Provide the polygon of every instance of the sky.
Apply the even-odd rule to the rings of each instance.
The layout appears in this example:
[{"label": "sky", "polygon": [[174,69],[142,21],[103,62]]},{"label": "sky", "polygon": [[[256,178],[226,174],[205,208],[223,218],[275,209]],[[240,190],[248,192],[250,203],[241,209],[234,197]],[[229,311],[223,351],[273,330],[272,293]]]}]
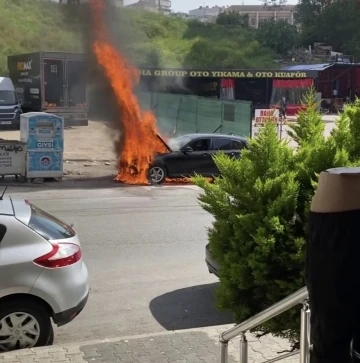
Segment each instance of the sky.
[{"label": "sky", "polygon": [[[240,5],[243,3],[246,5],[261,5],[262,0],[172,0],[172,10],[176,12],[187,12],[191,10],[195,9],[201,6],[212,6],[216,5],[220,6],[233,5]],[[125,5],[132,3],[137,2],[137,0],[125,0]],[[288,0],[287,4],[295,4],[298,2],[295,0]]]}]

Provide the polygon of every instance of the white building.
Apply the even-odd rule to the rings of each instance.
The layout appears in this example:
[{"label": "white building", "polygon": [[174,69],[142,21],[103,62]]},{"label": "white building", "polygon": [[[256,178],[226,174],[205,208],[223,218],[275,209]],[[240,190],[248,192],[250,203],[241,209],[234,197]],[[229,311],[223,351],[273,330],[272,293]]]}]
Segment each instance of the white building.
[{"label": "white building", "polygon": [[166,14],[170,14],[171,10],[171,0],[139,0],[138,2],[127,5],[126,7],[131,8],[155,12],[160,12]]},{"label": "white building", "polygon": [[295,5],[284,5],[279,8],[268,7],[261,5],[233,5],[226,8],[226,12],[236,12],[242,15],[247,15],[249,18],[250,26],[254,28],[258,28],[260,23],[264,21],[272,19],[277,20],[282,20],[286,21],[290,24],[294,25],[294,13]]},{"label": "white building", "polygon": [[[118,7],[123,7],[124,5],[124,0],[112,0],[113,4]],[[74,3],[74,4],[78,3],[83,4],[85,4],[89,2],[89,0],[71,0],[70,2]],[[51,0],[51,1],[64,4],[68,4],[68,0]]]},{"label": "white building", "polygon": [[189,12],[190,17],[201,19],[208,18],[216,18],[219,14],[225,10],[225,6],[217,6],[217,5],[212,7],[206,6],[201,6],[197,9],[191,10]]}]

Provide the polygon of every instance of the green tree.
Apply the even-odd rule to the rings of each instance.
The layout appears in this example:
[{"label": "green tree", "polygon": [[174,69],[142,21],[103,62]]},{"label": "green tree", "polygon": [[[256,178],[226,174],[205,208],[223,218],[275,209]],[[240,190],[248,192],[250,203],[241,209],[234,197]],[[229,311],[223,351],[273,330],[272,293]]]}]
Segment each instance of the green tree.
[{"label": "green tree", "polygon": [[318,35],[321,40],[320,41],[333,46],[333,49],[348,54],[353,54],[354,50],[353,46],[356,45],[356,49],[360,49],[357,44],[360,39],[360,33],[358,25],[358,21],[360,13],[360,8],[358,0],[349,0],[345,2],[335,2],[326,7],[322,12],[318,19],[317,27]]},{"label": "green tree", "polygon": [[212,67],[216,64],[217,67],[230,68],[260,68],[262,65],[266,67],[273,67],[272,56],[255,39],[254,41],[241,44],[232,41],[228,39],[224,39],[221,43],[215,42],[210,39],[197,38],[186,57],[183,64],[188,67]]},{"label": "green tree", "polygon": [[325,43],[332,46],[333,50],[360,57],[360,48],[359,44],[360,36],[360,31],[358,25],[358,20],[360,13],[360,8],[358,0],[349,0],[345,2],[341,1],[336,1],[330,4],[325,0],[303,0],[295,7],[295,20],[301,25],[301,44],[307,47],[316,42]]},{"label": "green tree", "polygon": [[[235,314],[236,322],[244,320],[284,297],[294,286],[299,287],[303,284],[302,275],[298,273],[301,268],[303,256],[302,250],[303,242],[292,221],[297,210],[297,200],[299,187],[294,169],[293,151],[289,146],[279,140],[275,126],[268,122],[257,138],[250,140],[250,149],[243,151],[241,159],[233,160],[223,155],[216,156],[215,162],[223,176],[211,184],[201,178],[196,178],[196,184],[202,188],[204,192],[200,197],[201,206],[216,218],[209,232],[210,250],[221,266],[220,277],[221,282],[217,294],[217,303],[220,308],[231,309]],[[281,317],[260,328],[263,333],[289,327],[289,317]]]},{"label": "green tree", "polygon": [[216,19],[216,24],[220,25],[224,25],[239,26],[245,28],[249,28],[249,18],[248,14],[240,14],[237,12],[232,11],[234,12],[224,12],[220,13]]},{"label": "green tree", "polygon": [[257,38],[262,45],[271,49],[277,53],[281,55],[285,55],[289,53],[297,44],[298,40],[298,32],[296,26],[290,24],[284,20],[269,20],[261,22],[256,34]]},{"label": "green tree", "polygon": [[[298,124],[291,126],[290,133],[298,145],[296,150],[291,149],[287,143],[278,139],[275,125],[268,122],[258,136],[250,140],[248,149],[244,150],[240,159],[232,159],[222,154],[215,157],[215,162],[223,176],[211,184],[201,177],[196,177],[195,182],[202,190],[199,200],[203,208],[214,216],[214,222],[208,232],[211,252],[220,265],[220,285],[217,291],[217,306],[222,309],[229,309],[234,312],[236,322],[240,322],[261,311],[304,286],[304,248],[307,237],[307,225],[309,205],[315,190],[318,174],[322,171],[332,167],[355,165],[360,165],[360,144],[359,140],[360,126],[360,101],[348,107],[338,121],[331,135],[326,139],[324,135],[324,125],[315,100],[315,93],[313,89],[305,100],[305,108],[298,116]],[[270,333],[290,339],[293,343],[297,342],[299,331],[299,308],[294,308],[255,330],[262,334]]]},{"label": "green tree", "polygon": [[183,64],[188,67],[212,67],[245,68],[273,68],[275,53],[264,47],[256,40],[254,31],[250,29],[245,29],[241,27],[213,24],[206,24],[195,21],[190,21],[187,30],[185,33],[185,38],[193,42],[189,51],[185,56]]},{"label": "green tree", "polygon": [[263,2],[264,6],[274,8],[280,8],[286,4],[287,2],[287,0],[263,0]]},{"label": "green tree", "polygon": [[294,15],[295,21],[299,24],[303,26],[310,26],[314,24],[316,20],[315,20],[322,12],[329,3],[329,0],[299,0],[299,1],[295,8]]}]

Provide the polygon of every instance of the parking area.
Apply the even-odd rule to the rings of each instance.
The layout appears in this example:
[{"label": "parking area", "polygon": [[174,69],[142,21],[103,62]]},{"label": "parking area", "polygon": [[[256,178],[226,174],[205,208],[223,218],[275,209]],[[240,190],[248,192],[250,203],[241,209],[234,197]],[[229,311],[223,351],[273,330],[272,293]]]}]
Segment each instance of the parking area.
[{"label": "parking area", "polygon": [[[103,178],[104,181],[112,183],[113,176],[115,176],[117,171],[116,164],[116,155],[114,147],[114,141],[117,136],[117,131],[112,128],[110,124],[105,122],[89,121],[89,126],[68,128],[64,130],[64,173],[67,179],[86,179]],[[327,137],[333,128],[336,117],[332,115],[324,115],[323,119],[325,123],[325,133]],[[10,140],[20,140],[20,131],[0,131],[0,138]],[[281,135],[282,139],[288,140],[293,147],[297,146],[288,136],[289,125],[295,121],[290,118],[288,124],[283,126]]]}]

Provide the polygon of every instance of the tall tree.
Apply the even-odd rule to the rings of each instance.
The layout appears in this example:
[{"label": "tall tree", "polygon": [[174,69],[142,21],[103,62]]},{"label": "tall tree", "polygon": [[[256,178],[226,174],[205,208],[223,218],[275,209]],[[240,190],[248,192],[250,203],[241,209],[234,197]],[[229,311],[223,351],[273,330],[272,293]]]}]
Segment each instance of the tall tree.
[{"label": "tall tree", "polygon": [[303,27],[311,25],[315,23],[318,16],[319,16],[329,3],[329,0],[300,0],[295,8],[294,15],[295,21]]},{"label": "tall tree", "polygon": [[240,14],[237,12],[232,11],[234,12],[223,12],[219,14],[215,22],[219,25],[225,25],[240,26],[244,28],[249,28],[249,18],[248,14]]},{"label": "tall tree", "polygon": [[360,31],[358,25],[358,21],[360,14],[360,8],[358,0],[335,1],[329,5],[326,0],[302,0],[297,6],[295,12],[295,18],[301,27],[301,43],[305,46],[313,45],[314,42],[321,42],[332,46],[334,51],[342,52],[347,54],[360,56]]},{"label": "tall tree", "polygon": [[297,44],[298,40],[298,32],[296,26],[290,24],[284,20],[270,20],[261,22],[259,28],[256,33],[256,36],[259,42],[266,47],[270,48],[276,52],[277,54],[284,55],[288,54]]},{"label": "tall tree", "polygon": [[285,5],[286,5],[287,1],[288,0],[263,0],[263,4],[265,7],[274,8],[280,8]]},{"label": "tall tree", "polygon": [[358,20],[360,15],[360,8],[358,0],[348,0],[345,2],[338,1],[331,4],[324,9],[318,19],[318,27],[317,31],[320,37],[323,42],[333,46],[333,49],[347,54],[353,54],[358,52],[359,47],[360,33],[358,24]]}]

